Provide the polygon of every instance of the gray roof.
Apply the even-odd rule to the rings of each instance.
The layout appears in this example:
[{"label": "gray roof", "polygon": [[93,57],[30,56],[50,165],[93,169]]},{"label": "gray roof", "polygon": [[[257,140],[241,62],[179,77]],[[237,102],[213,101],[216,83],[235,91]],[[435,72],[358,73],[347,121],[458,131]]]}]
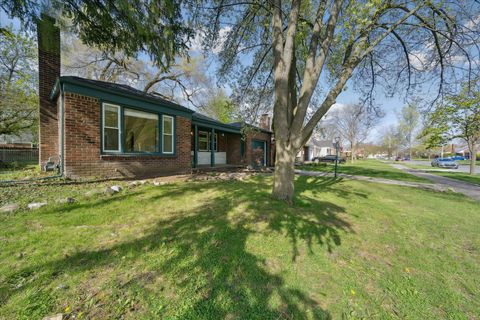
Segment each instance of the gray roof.
[{"label": "gray roof", "polygon": [[160,97],[160,96],[142,91],[134,88],[128,85],[122,84],[89,79],[73,76],[61,76],[59,79],[60,82],[66,82],[83,84],[93,88],[102,89],[119,93],[123,93],[132,96],[140,98],[147,99],[153,102],[156,102],[169,107],[175,108],[192,113],[195,111],[176,103]]},{"label": "gray roof", "polygon": [[219,121],[213,118],[207,116],[198,112],[196,112],[192,115],[193,117],[194,118],[200,120],[208,121],[212,122],[216,122],[220,124],[226,124],[224,123]]},{"label": "gray roof", "polygon": [[320,140],[312,137],[306,144],[308,146],[314,146],[318,148],[330,148],[334,147],[333,142],[330,140]]},{"label": "gray roof", "polygon": [[241,128],[244,126],[248,126],[257,130],[267,133],[274,133],[270,130],[267,130],[254,125],[248,124],[246,122],[240,121],[242,122],[236,122],[230,123],[230,125],[235,126]]}]

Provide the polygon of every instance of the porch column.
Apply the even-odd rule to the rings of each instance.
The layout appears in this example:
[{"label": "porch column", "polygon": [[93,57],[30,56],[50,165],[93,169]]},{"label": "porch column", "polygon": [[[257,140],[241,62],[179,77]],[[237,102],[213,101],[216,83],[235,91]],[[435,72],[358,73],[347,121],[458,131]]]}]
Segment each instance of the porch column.
[{"label": "porch column", "polygon": [[215,130],[213,127],[211,130],[210,142],[211,156],[211,167],[214,167],[215,165],[215,153],[214,144]]},{"label": "porch column", "polygon": [[196,124],[194,127],[194,168],[197,168],[198,164],[198,127]]}]

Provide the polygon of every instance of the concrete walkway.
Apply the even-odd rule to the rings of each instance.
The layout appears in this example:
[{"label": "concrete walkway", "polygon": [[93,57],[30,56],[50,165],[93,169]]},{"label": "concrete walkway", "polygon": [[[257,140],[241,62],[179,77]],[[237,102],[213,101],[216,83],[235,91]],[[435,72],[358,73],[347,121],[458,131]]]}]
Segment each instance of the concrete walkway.
[{"label": "concrete walkway", "polygon": [[435,185],[443,187],[447,189],[452,189],[454,192],[461,193],[467,196],[476,200],[480,201],[480,186],[479,186],[466,182],[437,175],[424,172],[406,167],[400,164],[391,164],[392,167],[402,170],[408,173],[413,175],[431,180]]},{"label": "concrete walkway", "polygon": [[[373,182],[386,184],[412,187],[431,190],[443,192],[449,190],[450,188],[446,186],[435,184],[423,183],[394,180],[373,177],[354,175],[343,174],[339,173],[338,177],[354,180],[357,180]],[[302,176],[325,177],[334,177],[333,173],[313,171],[295,170],[295,173]]]}]

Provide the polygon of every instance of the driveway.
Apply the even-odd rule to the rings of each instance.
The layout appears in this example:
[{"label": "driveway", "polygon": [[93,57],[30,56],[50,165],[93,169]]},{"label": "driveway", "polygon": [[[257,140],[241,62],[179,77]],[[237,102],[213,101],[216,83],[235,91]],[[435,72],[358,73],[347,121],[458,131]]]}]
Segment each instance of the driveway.
[{"label": "driveway", "polygon": [[[429,161],[409,160],[411,161],[406,161],[405,164],[409,164],[421,166],[425,166],[426,169],[444,170],[448,170],[447,169],[443,169],[431,167],[431,162]],[[469,173],[469,166],[470,165],[460,164],[458,169],[450,169],[447,171]],[[480,166],[476,165],[476,172],[480,174]]]},{"label": "driveway", "polygon": [[457,180],[424,172],[406,167],[400,164],[390,164],[396,168],[405,171],[411,174],[416,176],[425,178],[430,180],[436,184],[452,189],[456,192],[461,193],[467,196],[476,200],[480,201],[480,186]]}]

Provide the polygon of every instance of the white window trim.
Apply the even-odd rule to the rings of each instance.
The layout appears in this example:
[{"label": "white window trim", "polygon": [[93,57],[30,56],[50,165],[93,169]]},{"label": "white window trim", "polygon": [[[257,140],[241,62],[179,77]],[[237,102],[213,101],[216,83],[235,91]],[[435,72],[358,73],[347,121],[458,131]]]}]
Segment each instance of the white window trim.
[{"label": "white window trim", "polygon": [[[102,106],[102,151],[107,152],[121,152],[121,132],[120,125],[121,117],[120,106],[112,104],[107,103],[103,103]],[[117,129],[118,135],[118,149],[111,150],[107,150],[105,147],[105,131],[106,127],[108,129]],[[105,114],[106,106],[111,107],[113,107],[117,109],[117,127],[109,127],[105,126]]]},{"label": "white window trim", "polygon": [[[162,153],[165,154],[174,154],[175,150],[174,138],[175,130],[175,124],[174,117],[165,115],[162,115],[162,142],[161,140],[162,148]],[[165,118],[169,118],[171,119],[172,127],[172,133],[170,134],[165,134],[164,130],[165,126]],[[172,151],[165,151],[164,136],[171,136],[172,146]]]}]

